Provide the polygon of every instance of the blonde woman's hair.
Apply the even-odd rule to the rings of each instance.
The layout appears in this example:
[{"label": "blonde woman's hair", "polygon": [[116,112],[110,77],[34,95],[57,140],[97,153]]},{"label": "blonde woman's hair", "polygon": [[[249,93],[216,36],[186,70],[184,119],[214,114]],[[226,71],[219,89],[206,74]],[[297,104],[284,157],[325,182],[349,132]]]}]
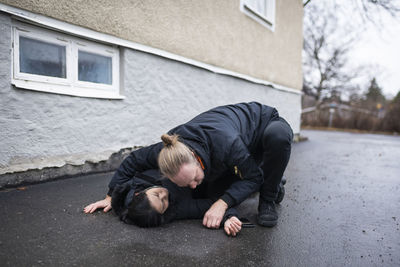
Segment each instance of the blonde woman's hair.
[{"label": "blonde woman's hair", "polygon": [[190,163],[195,161],[194,155],[191,150],[186,145],[179,141],[179,136],[175,134],[173,135],[164,134],[160,137],[164,145],[163,149],[160,152],[158,158],[158,163],[161,173],[165,176],[170,178],[176,175],[179,171],[182,165],[186,163]]}]

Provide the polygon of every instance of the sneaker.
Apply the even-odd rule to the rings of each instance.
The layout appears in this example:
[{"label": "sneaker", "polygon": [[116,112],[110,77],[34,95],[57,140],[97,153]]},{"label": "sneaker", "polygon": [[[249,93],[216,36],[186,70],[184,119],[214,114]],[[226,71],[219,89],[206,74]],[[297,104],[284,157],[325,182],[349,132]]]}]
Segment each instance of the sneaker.
[{"label": "sneaker", "polygon": [[257,221],[259,225],[265,226],[268,227],[272,227],[276,225],[278,219],[278,215],[275,208],[275,203],[272,201],[265,201],[260,199],[259,206],[258,208],[259,212],[257,217]]}]

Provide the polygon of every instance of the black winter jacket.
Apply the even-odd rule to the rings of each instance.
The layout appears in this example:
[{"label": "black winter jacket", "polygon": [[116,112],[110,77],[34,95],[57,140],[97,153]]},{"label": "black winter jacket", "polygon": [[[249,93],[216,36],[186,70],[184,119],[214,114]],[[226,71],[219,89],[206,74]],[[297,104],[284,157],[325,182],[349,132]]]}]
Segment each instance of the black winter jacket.
[{"label": "black winter jacket", "polygon": [[[263,182],[263,173],[259,166],[262,158],[262,146],[261,142],[264,129],[272,121],[280,117],[277,110],[271,107],[254,102],[216,107],[199,115],[190,121],[174,128],[167,133],[172,134],[178,134],[181,141],[191,148],[201,159],[204,166],[205,180],[211,182],[226,176],[235,175],[241,178],[229,187],[221,198],[227,203],[229,207],[239,204],[253,193],[257,191]],[[158,169],[157,157],[163,146],[162,141],[155,144],[132,152],[123,162],[114,175],[109,185],[109,193],[110,197],[115,186],[126,182],[138,172],[142,172],[149,169]]]}]

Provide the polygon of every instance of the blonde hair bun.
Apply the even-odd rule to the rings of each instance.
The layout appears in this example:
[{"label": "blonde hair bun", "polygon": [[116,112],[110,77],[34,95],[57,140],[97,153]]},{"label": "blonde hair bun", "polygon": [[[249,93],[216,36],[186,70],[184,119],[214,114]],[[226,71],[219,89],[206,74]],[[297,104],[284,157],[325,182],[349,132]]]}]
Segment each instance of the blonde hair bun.
[{"label": "blonde hair bun", "polygon": [[177,144],[179,136],[175,134],[173,135],[163,134],[161,137],[162,142],[163,140],[164,147],[176,146],[175,145]]},{"label": "blonde hair bun", "polygon": [[179,172],[182,165],[186,163],[197,162],[192,152],[189,147],[184,144],[183,142],[179,141],[179,135],[174,134],[174,135],[163,134],[161,137],[162,143],[163,141],[164,146],[161,150],[158,157],[158,165],[160,170],[163,175],[170,178],[175,176]]}]

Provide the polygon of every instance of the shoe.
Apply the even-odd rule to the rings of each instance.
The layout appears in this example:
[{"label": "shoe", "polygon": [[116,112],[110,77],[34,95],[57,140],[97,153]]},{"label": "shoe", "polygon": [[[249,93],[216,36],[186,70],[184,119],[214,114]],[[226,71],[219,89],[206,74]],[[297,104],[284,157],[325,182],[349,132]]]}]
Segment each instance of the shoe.
[{"label": "shoe", "polygon": [[286,179],[283,178],[280,184],[280,188],[278,193],[277,198],[275,201],[276,205],[277,204],[281,203],[285,195],[285,190],[284,186],[286,183]]},{"label": "shoe", "polygon": [[278,219],[278,215],[276,211],[275,204],[273,201],[265,201],[260,199],[258,210],[259,212],[257,217],[257,221],[259,225],[267,227],[272,227],[276,225]]}]

